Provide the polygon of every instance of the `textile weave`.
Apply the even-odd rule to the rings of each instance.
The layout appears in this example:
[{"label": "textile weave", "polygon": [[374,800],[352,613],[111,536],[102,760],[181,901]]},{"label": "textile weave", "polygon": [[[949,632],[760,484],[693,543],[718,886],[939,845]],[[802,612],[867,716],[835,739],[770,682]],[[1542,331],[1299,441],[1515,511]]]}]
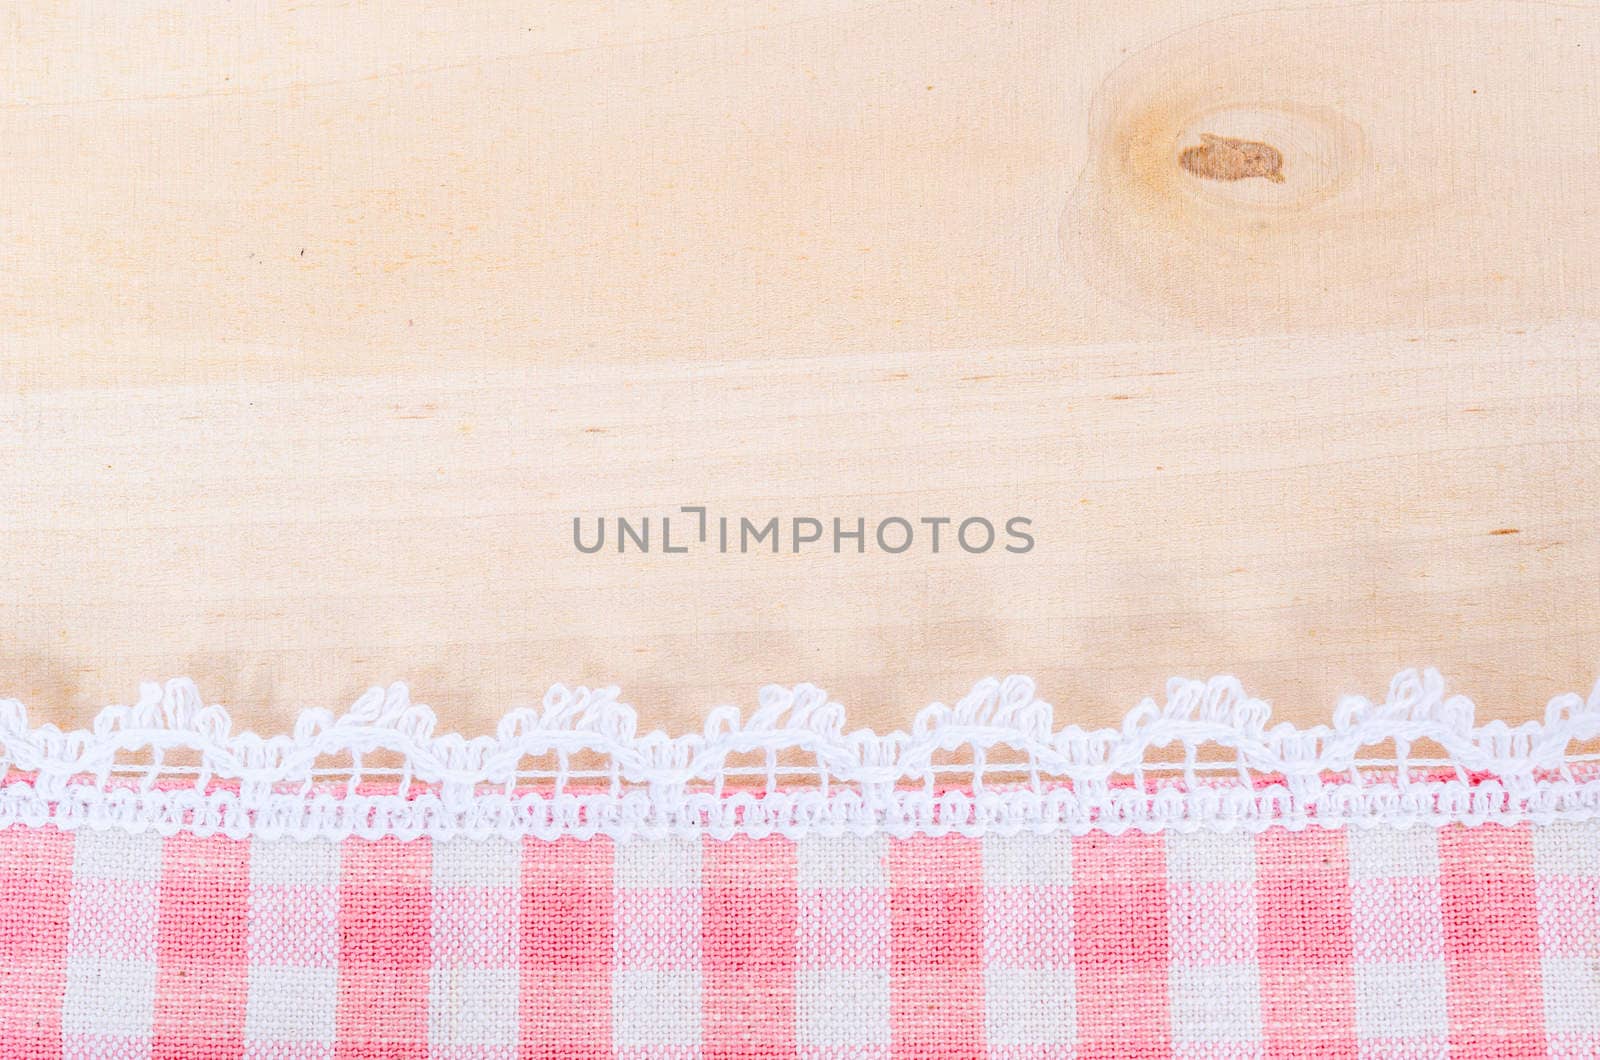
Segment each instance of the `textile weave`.
[{"label": "textile weave", "polygon": [[0,829],[0,1057],[25,1057],[565,1057],[1043,1058],[1048,1057],[1590,1057],[1600,1055],[1600,821],[1541,825],[1069,834],[611,839],[289,840],[46,827]]}]

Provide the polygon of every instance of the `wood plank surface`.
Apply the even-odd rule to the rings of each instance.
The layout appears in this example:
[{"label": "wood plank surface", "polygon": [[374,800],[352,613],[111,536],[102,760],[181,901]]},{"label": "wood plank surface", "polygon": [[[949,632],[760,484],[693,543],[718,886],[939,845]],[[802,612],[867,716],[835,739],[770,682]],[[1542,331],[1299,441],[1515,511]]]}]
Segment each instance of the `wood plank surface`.
[{"label": "wood plank surface", "polygon": [[[1510,0],[1341,4],[933,2],[413,3],[27,4],[0,10],[0,686],[63,724],[134,696],[138,679],[187,673],[250,725],[276,730],[302,705],[343,705],[369,684],[404,678],[454,726],[479,731],[553,682],[619,684],[650,725],[693,727],[708,705],[753,702],[765,681],[822,683],[863,723],[888,728],[987,674],[1031,672],[1063,722],[1108,723],[1171,676],[1233,672],[1293,721],[1322,721],[1340,693],[1380,694],[1395,669],[1434,664],[1489,714],[1520,719],[1600,673],[1600,7]],[[1029,517],[1032,550],[788,550],[792,519],[982,518]],[[690,520],[681,507],[785,525],[781,552],[579,553],[573,517]]]}]

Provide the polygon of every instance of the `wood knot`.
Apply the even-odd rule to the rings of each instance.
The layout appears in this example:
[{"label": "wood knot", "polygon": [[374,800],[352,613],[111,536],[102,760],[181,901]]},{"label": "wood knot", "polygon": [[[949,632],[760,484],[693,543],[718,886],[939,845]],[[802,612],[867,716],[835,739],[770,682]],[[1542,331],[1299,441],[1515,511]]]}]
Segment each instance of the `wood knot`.
[{"label": "wood knot", "polygon": [[1278,149],[1266,143],[1200,133],[1201,144],[1185,148],[1179,155],[1179,165],[1187,171],[1206,180],[1234,181],[1255,177],[1263,178],[1275,183],[1282,183],[1285,179],[1282,173],[1283,155]]}]

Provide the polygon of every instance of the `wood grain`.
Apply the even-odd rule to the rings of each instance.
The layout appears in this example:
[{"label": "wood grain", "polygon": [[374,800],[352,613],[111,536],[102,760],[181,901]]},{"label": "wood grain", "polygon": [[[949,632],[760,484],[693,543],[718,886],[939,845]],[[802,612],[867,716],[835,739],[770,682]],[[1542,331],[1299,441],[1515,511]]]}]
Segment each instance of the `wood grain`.
[{"label": "wood grain", "polygon": [[[833,2],[529,5],[479,0],[466,4],[16,5],[0,15],[0,323],[0,686],[66,723],[133,694],[136,680],[186,672],[257,727],[278,728],[297,706],[343,704],[369,684],[404,677],[454,725],[476,730],[553,682],[617,682],[651,725],[694,726],[706,705],[751,702],[760,682],[814,680],[879,727],[988,673],[1032,672],[1063,718],[1104,724],[1175,674],[1235,673],[1293,720],[1320,720],[1341,692],[1377,693],[1400,666],[1437,665],[1491,714],[1520,719],[1600,673],[1600,261],[1598,9],[1545,3],[1239,4]],[[572,517],[661,515],[686,504],[749,517],[1030,516],[1038,546],[1029,553],[580,555],[571,546]],[[1209,136],[1278,152],[1281,182],[1234,158],[1179,164]]]}]

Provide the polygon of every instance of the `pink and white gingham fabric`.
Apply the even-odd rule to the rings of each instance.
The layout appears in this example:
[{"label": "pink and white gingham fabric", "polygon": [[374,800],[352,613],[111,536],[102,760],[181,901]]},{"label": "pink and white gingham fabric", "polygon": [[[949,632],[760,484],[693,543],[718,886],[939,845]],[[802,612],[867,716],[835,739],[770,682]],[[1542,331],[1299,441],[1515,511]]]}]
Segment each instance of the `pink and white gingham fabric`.
[{"label": "pink and white gingham fabric", "polygon": [[1062,728],[1026,678],[981,681],[956,705],[929,704],[906,731],[849,730],[842,708],[812,686],[764,689],[754,714],[717,707],[698,733],[645,732],[612,689],[552,689],[539,708],[516,708],[487,736],[452,734],[401,685],[372,689],[341,715],[312,709],[274,738],[238,730],[187,681],[143,685],[137,704],[105,708],[86,730],[31,724],[21,704],[0,700],[0,1058],[689,1058],[964,1058],[1600,1057],[1600,692],[1552,698],[1541,721],[1475,724],[1472,705],[1431,672],[1403,672],[1380,703],[1347,696],[1320,727],[1279,724],[1231,678],[1169,682],[1166,702],[1142,701],[1117,729]]},{"label": "pink and white gingham fabric", "polygon": [[1600,1057],[1600,822],[1168,833],[716,838],[271,840],[39,826],[0,829],[0,1057],[427,1057],[446,1058],[579,1057],[1034,1058],[1057,1057]]}]

